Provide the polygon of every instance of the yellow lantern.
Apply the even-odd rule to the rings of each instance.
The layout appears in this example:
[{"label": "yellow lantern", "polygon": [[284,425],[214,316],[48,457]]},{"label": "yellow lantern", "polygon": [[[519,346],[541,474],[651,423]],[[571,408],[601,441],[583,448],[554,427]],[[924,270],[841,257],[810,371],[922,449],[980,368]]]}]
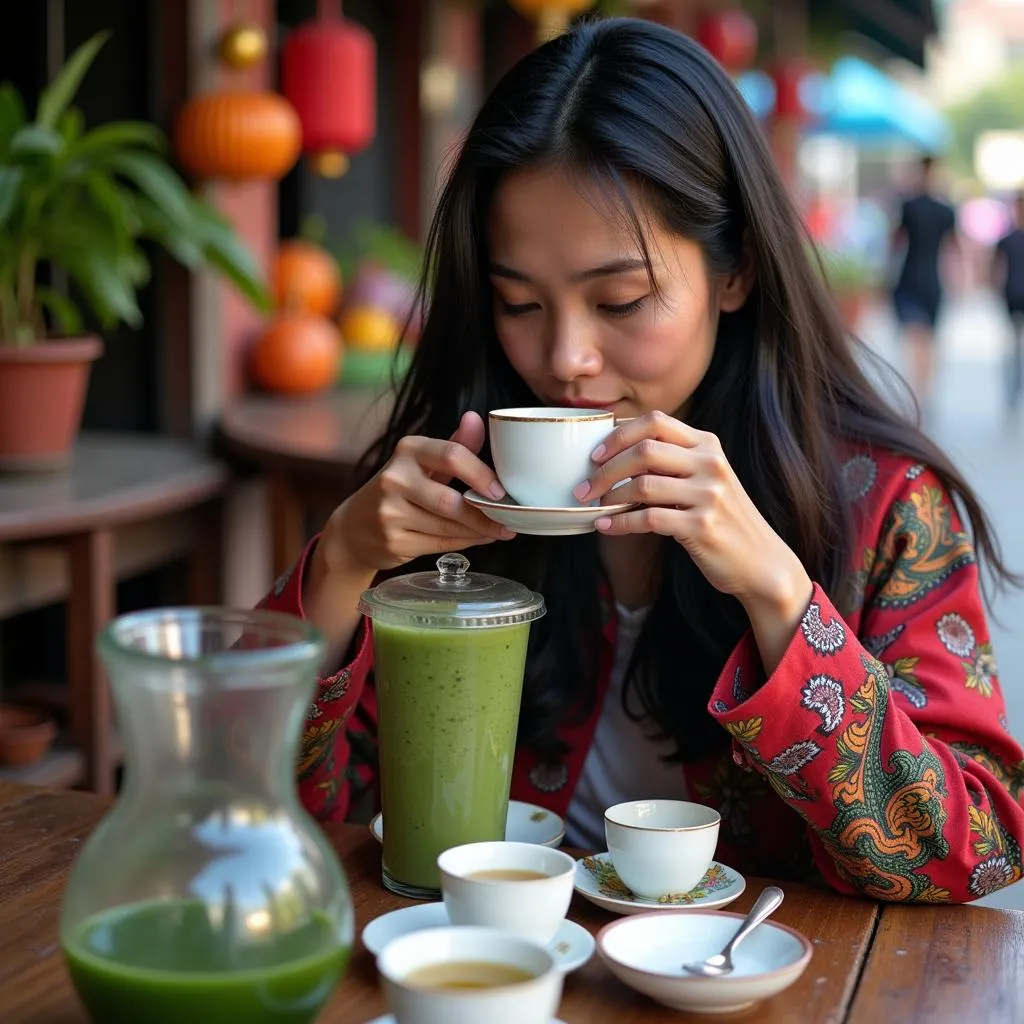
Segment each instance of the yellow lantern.
[{"label": "yellow lantern", "polygon": [[225,65],[235,70],[246,70],[258,64],[266,58],[268,51],[268,43],[267,34],[258,23],[240,22],[227,29],[221,39],[219,49],[220,56]]},{"label": "yellow lantern", "polygon": [[509,0],[510,4],[522,15],[536,21],[538,42],[542,43],[564,33],[573,17],[591,8],[594,0]]}]

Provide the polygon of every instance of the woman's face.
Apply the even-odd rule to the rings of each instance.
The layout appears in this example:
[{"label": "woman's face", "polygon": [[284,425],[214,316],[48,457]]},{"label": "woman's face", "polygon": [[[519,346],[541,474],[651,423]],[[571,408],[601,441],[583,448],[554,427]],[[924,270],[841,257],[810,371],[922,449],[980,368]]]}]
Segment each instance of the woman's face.
[{"label": "woman's face", "polygon": [[648,221],[645,236],[660,294],[653,295],[642,255],[626,219],[602,190],[558,169],[531,169],[510,174],[498,187],[487,223],[497,335],[513,367],[537,396],[549,405],[608,407],[622,418],[657,410],[679,415],[702,379],[711,361],[720,311],[733,311],[744,303],[750,288],[739,276],[713,278],[707,273],[699,246]]}]

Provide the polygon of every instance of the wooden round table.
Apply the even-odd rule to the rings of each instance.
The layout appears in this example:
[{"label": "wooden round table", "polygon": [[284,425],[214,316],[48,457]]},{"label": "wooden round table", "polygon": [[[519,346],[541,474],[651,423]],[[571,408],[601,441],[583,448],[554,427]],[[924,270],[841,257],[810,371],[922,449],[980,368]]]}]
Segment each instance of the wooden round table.
[{"label": "wooden round table", "polygon": [[310,531],[317,528],[328,513],[350,493],[353,473],[360,458],[384,428],[392,404],[390,396],[371,390],[342,389],[313,397],[296,399],[267,395],[249,395],[228,406],[219,423],[220,442],[226,454],[246,465],[257,468],[267,476],[269,508],[272,536],[272,564],[276,575],[285,571],[297,558]]},{"label": "wooden round table", "polygon": [[[43,762],[20,769],[4,769],[0,775],[51,785],[83,784],[102,795],[113,791],[117,753],[106,677],[94,651],[96,637],[116,613],[116,585],[120,575],[133,575],[184,556],[188,570],[188,600],[194,604],[216,604],[220,601],[221,500],[231,474],[228,467],[186,442],[163,436],[99,432],[82,434],[66,470],[0,476],[0,596],[15,609],[67,598],[67,685],[56,693],[45,687],[47,697],[67,706],[69,734]],[[39,560],[58,548],[66,566],[59,583]]]}]

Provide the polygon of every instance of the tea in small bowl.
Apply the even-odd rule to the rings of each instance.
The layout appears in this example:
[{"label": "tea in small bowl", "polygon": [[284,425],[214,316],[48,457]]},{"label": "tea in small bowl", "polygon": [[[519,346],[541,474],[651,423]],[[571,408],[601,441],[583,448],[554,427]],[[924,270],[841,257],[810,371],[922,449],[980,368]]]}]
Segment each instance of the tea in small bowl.
[{"label": "tea in small bowl", "polygon": [[575,861],[565,853],[534,844],[505,841],[473,843],[451,848],[440,855],[437,861],[445,907],[452,925],[474,925],[498,928],[545,944],[552,939],[565,917],[572,897],[575,877]]},{"label": "tea in small bowl", "polygon": [[398,1024],[551,1024],[562,994],[563,978],[550,952],[538,943],[493,929],[473,927],[444,927],[407,934],[390,942],[376,958],[388,1006]]},{"label": "tea in small bowl", "polygon": [[608,808],[604,816],[608,853],[616,872],[624,884],[637,896],[650,899],[688,892],[696,886],[711,865],[718,839],[721,817],[716,810],[701,804],[685,801],[658,799],[623,802]]}]

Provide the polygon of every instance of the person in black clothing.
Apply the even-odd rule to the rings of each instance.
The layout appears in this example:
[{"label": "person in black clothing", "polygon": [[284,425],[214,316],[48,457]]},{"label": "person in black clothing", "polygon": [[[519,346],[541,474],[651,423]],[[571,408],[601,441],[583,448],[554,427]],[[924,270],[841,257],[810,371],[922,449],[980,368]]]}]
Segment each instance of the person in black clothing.
[{"label": "person in black clothing", "polygon": [[943,294],[939,263],[943,245],[948,241],[955,243],[955,213],[950,205],[932,194],[934,163],[930,156],[921,160],[919,191],[903,202],[901,218],[894,239],[894,246],[906,245],[902,269],[893,296],[895,311],[908,347],[910,383],[920,405],[927,408],[931,390],[934,358],[934,333]]},{"label": "person in black clothing", "polygon": [[994,285],[1002,292],[1013,327],[1013,332],[1007,363],[1007,400],[1011,413],[1015,413],[1020,406],[1021,395],[1024,388],[1024,191],[1017,195],[1015,206],[1016,226],[998,241],[995,249],[994,270]]}]

